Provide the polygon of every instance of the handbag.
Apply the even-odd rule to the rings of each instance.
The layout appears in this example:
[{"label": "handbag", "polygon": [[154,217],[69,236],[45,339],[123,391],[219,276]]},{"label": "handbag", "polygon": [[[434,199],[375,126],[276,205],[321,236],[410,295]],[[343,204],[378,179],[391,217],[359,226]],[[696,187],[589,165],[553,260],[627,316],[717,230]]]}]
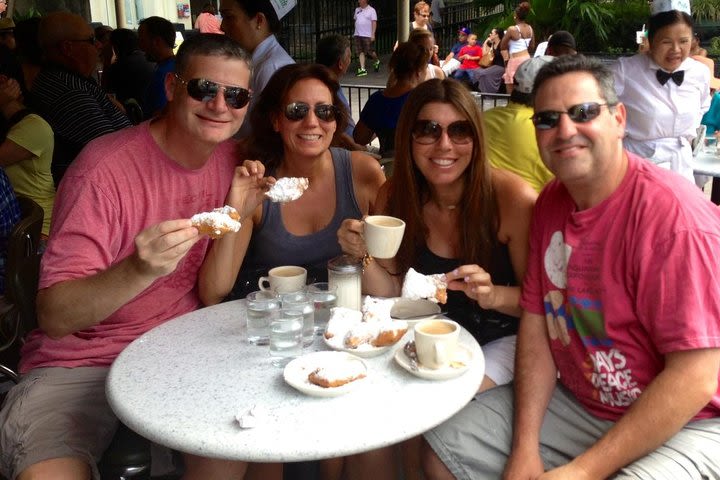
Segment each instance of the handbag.
[{"label": "handbag", "polygon": [[487,45],[483,52],[482,58],[478,61],[481,68],[486,68],[492,65],[494,60],[494,50],[492,47],[488,48]]}]

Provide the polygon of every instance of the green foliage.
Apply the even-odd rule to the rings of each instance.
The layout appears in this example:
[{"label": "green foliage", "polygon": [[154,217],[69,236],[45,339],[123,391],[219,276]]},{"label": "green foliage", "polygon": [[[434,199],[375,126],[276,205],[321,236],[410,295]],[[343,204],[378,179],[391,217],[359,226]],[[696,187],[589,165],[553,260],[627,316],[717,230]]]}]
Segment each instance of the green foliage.
[{"label": "green foliage", "polygon": [[692,9],[693,17],[698,21],[712,20],[717,21],[720,17],[720,0],[693,0],[691,7]]},{"label": "green foliage", "polygon": [[16,24],[21,21],[36,17],[42,16],[41,12],[32,6],[27,9],[28,10],[22,11],[16,8],[13,14],[13,20]]},{"label": "green foliage", "polygon": [[[567,30],[575,36],[580,51],[591,52],[632,52],[636,50],[635,39],[635,31],[640,29],[643,23],[647,22],[649,11],[647,0],[607,0],[603,1],[593,0],[530,0],[532,11],[527,21],[533,26],[538,44],[557,30]],[[486,8],[491,8],[501,5],[506,9],[503,14],[495,15],[482,21],[482,26],[487,27],[498,25],[506,27],[513,24],[512,16],[518,1],[475,0],[476,4]],[[720,0],[705,0],[719,5]]]},{"label": "green foliage", "polygon": [[710,41],[710,43],[707,49],[709,55],[720,55],[720,37],[713,37]]}]

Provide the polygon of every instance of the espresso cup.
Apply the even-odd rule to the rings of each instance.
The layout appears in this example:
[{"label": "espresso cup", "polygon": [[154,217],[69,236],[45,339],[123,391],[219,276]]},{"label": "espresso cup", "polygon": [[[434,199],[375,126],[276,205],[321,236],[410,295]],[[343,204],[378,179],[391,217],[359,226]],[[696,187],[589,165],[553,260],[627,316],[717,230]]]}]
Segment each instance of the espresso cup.
[{"label": "espresso cup", "polygon": [[414,332],[415,344],[418,361],[422,367],[433,369],[446,368],[453,359],[458,346],[460,327],[457,323],[451,320],[441,319],[431,319],[418,322],[414,328]]},{"label": "espresso cup", "polygon": [[258,284],[259,289],[265,291],[270,290],[279,293],[295,292],[304,288],[306,283],[307,272],[305,268],[298,266],[281,266],[270,269],[267,276],[260,277]]},{"label": "espresso cup", "polygon": [[374,215],[372,216],[367,216],[364,221],[364,232],[363,234],[368,254],[375,258],[386,259],[392,258],[396,255],[402,241],[406,223],[402,220],[391,216]]}]

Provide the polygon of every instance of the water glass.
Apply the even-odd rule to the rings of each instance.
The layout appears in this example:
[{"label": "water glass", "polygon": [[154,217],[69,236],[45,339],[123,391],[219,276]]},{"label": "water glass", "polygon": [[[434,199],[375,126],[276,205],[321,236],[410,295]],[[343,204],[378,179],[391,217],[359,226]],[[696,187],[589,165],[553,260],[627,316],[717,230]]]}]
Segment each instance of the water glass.
[{"label": "water glass", "polygon": [[257,345],[266,345],[269,343],[270,331],[270,326],[273,319],[277,318],[281,304],[279,296],[275,293],[271,291],[258,291],[248,294],[246,298],[247,304],[247,336],[249,343]]},{"label": "water glass", "polygon": [[269,343],[271,360],[274,366],[283,367],[294,358],[302,354],[303,341],[303,313],[301,310],[289,308],[282,308],[279,313],[279,316],[272,320],[270,327],[270,339]]},{"label": "water glass", "polygon": [[314,311],[314,330],[317,335],[322,335],[326,329],[331,313],[331,309],[337,306],[337,288],[333,284],[332,288],[327,282],[312,283],[307,290],[313,301]]},{"label": "water glass", "polygon": [[303,315],[303,346],[311,346],[314,340],[314,310],[313,301],[310,295],[304,291],[296,291],[296,292],[281,294],[282,309],[292,309],[301,311]]},{"label": "water glass", "polygon": [[714,154],[716,153],[717,147],[717,138],[713,135],[705,137],[704,142],[704,150],[709,153]]}]

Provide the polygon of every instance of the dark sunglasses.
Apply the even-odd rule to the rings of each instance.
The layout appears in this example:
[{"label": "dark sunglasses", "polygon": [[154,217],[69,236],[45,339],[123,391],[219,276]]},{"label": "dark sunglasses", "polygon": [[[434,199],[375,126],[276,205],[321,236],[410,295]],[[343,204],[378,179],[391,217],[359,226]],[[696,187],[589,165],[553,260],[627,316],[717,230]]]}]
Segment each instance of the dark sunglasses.
[{"label": "dark sunglasses", "polygon": [[319,104],[312,107],[306,103],[302,102],[294,102],[289,104],[285,107],[284,114],[287,119],[291,121],[299,121],[305,118],[312,108],[316,117],[323,122],[331,122],[336,120],[340,113],[340,111],[336,106],[329,104]]},{"label": "dark sunglasses", "polygon": [[532,116],[532,120],[535,126],[538,130],[548,130],[554,128],[558,125],[560,118],[562,114],[567,114],[572,121],[576,123],[586,123],[592,121],[600,115],[602,106],[613,107],[615,104],[606,103],[602,104],[595,102],[587,102],[570,107],[567,111],[545,111],[537,112]]},{"label": "dark sunglasses", "polygon": [[445,129],[450,140],[453,144],[467,144],[473,142],[473,125],[468,121],[464,120],[452,122],[445,128],[437,122],[430,120],[417,120],[413,126],[411,134],[415,142],[425,145],[429,145],[438,141],[441,137]]},{"label": "dark sunglasses", "polygon": [[241,109],[247,105],[251,97],[251,92],[247,89],[241,87],[223,84],[215,82],[202,78],[196,78],[186,81],[176,73],[175,77],[182,83],[186,85],[187,91],[189,96],[194,99],[202,102],[206,102],[216,97],[221,90],[223,91],[226,104],[230,107],[236,109]]}]

